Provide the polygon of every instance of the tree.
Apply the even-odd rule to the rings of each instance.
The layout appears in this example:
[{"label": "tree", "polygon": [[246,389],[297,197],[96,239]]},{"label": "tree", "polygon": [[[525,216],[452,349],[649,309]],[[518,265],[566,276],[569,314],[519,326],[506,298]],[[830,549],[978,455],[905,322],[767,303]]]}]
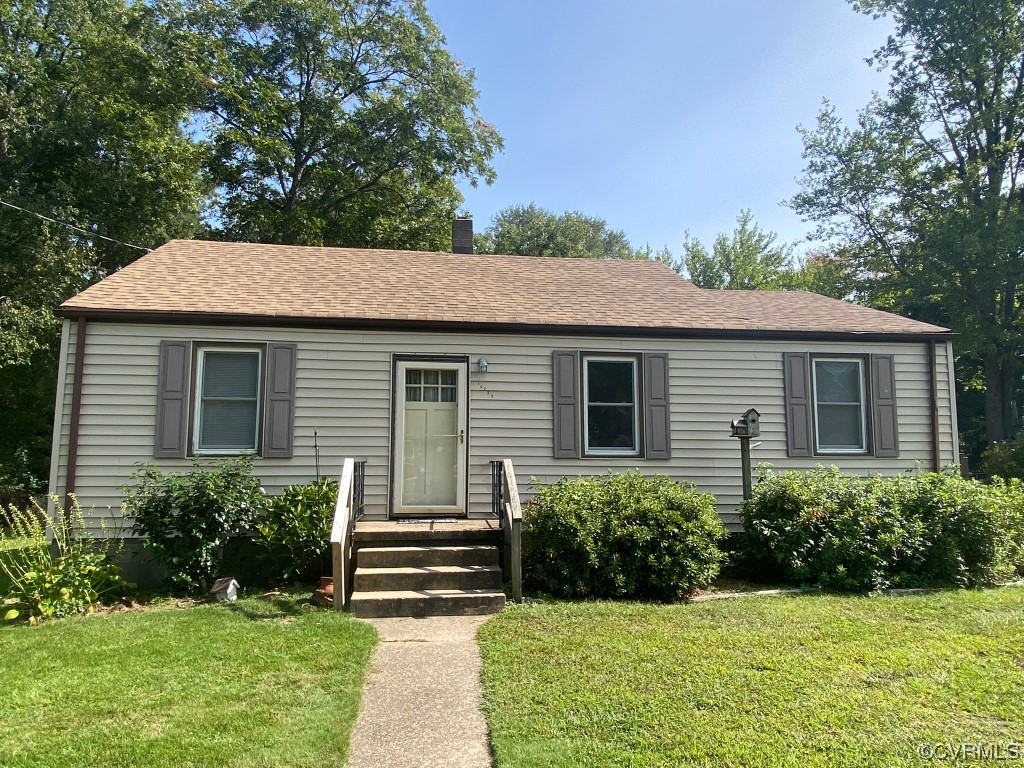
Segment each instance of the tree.
[{"label": "tree", "polygon": [[833,251],[821,250],[812,250],[803,257],[796,270],[794,285],[800,289],[837,299],[850,300],[857,300],[861,303],[872,303],[866,295],[861,276],[855,262],[845,250],[839,249]]},{"label": "tree", "polygon": [[706,246],[686,233],[682,258],[677,268],[698,287],[712,289],[757,289],[774,290],[797,287],[797,273],[790,247],[777,244],[777,233],[763,231],[754,221],[750,209],[741,211],[737,218],[738,225],[730,235],[722,233],[717,236],[709,253]]},{"label": "tree", "polygon": [[475,250],[480,253],[587,258],[618,258],[622,259],[665,258],[664,251],[655,254],[649,246],[634,249],[623,231],[610,229],[603,218],[567,211],[559,215],[531,203],[525,206],[519,205],[509,206],[495,215],[488,227],[475,237]]},{"label": "tree", "polygon": [[202,69],[188,36],[166,16],[170,9],[122,0],[42,0],[33,3],[16,1],[0,4],[0,201],[56,219],[84,223],[84,231],[71,230],[10,207],[0,207],[0,412],[0,486],[39,490],[44,482],[49,457],[59,324],[52,310],[76,291],[141,255],[143,251],[118,244],[117,240],[152,247],[171,237],[191,235],[197,225],[202,194],[201,150],[183,128],[198,98],[197,73]]},{"label": "tree", "polygon": [[900,310],[922,319],[942,318],[962,335],[961,346],[984,363],[985,425],[988,441],[998,441],[1013,435],[1012,402],[1018,395],[1024,339],[1020,308],[1024,286],[1024,219],[1021,202],[1024,162],[1024,5],[1018,0],[990,0],[978,3],[955,0],[865,0],[853,4],[859,12],[892,18],[896,30],[876,53],[873,61],[890,72],[889,92],[868,104],[852,127],[845,126],[827,102],[814,129],[803,131],[806,164],[801,191],[790,204],[818,225],[818,235],[846,246],[866,273],[873,275]]},{"label": "tree", "polygon": [[220,45],[208,113],[214,155],[211,170],[221,197],[210,219],[215,232],[226,239],[268,242],[429,249],[447,249],[450,245],[450,223],[462,199],[454,183],[458,177],[491,182],[495,174],[488,161],[503,146],[499,134],[476,114],[474,75],[451,56],[421,0],[227,0],[201,6],[194,14],[195,29]]}]

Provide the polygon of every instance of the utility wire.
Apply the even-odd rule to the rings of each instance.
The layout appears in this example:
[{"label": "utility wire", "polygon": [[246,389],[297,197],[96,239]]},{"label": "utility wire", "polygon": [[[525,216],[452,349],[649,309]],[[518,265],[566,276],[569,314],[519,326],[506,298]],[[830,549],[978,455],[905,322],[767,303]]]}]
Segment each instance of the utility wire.
[{"label": "utility wire", "polygon": [[30,210],[25,209],[0,199],[0,205],[22,212],[81,233],[92,238],[97,238],[148,253],[152,251],[152,249],[128,243],[106,236],[91,231],[68,223],[60,221]]}]

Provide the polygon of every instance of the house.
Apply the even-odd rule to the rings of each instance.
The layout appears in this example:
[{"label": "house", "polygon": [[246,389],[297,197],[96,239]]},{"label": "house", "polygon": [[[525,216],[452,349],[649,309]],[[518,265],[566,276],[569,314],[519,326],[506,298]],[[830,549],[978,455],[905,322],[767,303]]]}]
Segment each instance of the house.
[{"label": "house", "polygon": [[699,289],[658,262],[473,255],[463,219],[455,230],[458,254],[173,240],[65,302],[50,488],[59,497],[73,490],[93,522],[121,502],[121,489],[139,462],[154,461],[162,470],[185,469],[193,457],[255,453],[256,471],[268,493],[315,477],[315,433],[321,468],[334,475],[345,456],[360,462],[362,522],[383,528],[402,518],[466,519],[485,529],[494,518],[492,460],[511,458],[520,490],[529,497],[532,480],[637,469],[691,481],[716,496],[724,522],[734,528],[742,491],[738,441],[730,437],[730,421],[751,407],[761,414],[761,434],[752,458],[785,469],[808,469],[824,462],[858,474],[938,469],[958,460],[951,333],[947,329],[804,292],[715,291]]}]

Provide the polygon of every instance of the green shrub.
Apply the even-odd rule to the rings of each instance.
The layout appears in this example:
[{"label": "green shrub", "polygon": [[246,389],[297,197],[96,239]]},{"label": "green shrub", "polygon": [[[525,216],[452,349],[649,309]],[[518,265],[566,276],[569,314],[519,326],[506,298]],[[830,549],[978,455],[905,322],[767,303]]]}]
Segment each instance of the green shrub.
[{"label": "green shrub", "polygon": [[667,601],[682,599],[717,576],[723,556],[717,544],[726,535],[711,495],[697,493],[692,484],[681,484],[663,476],[645,477],[637,472],[563,480],[540,487],[536,497],[524,507],[524,581],[533,589],[564,597],[602,597],[647,599]]},{"label": "green shrub", "polygon": [[229,537],[248,533],[266,503],[258,480],[252,474],[252,458],[242,457],[223,460],[212,465],[205,465],[197,458],[188,474],[170,473],[164,474],[150,465],[144,465],[132,475],[134,486],[125,486],[126,499],[123,507],[134,519],[133,531],[144,537],[143,544],[165,569],[170,583],[177,589],[205,592],[218,571],[223,555],[223,549]]},{"label": "green shrub", "polygon": [[1024,480],[1024,432],[1021,435],[1011,440],[1002,441],[994,444],[981,453],[979,465],[980,472],[984,475],[1000,477],[1006,479],[1016,478]]},{"label": "green shrub", "polygon": [[102,599],[119,595],[129,586],[122,577],[121,570],[111,561],[121,544],[120,531],[101,530],[101,536],[76,536],[76,531],[84,530],[84,518],[75,500],[70,511],[56,507],[53,528],[52,549],[47,538],[47,514],[37,503],[21,508],[10,507],[8,513],[9,529],[0,529],[0,569],[6,580],[5,620],[25,618],[32,624],[45,619],[92,611]]},{"label": "green shrub", "polygon": [[1013,569],[1016,578],[1024,579],[1024,481],[1016,478],[1005,480],[997,477],[992,480],[990,488],[999,501],[999,526],[1004,536],[1008,566]]},{"label": "green shrub", "polygon": [[926,474],[915,477],[861,478],[844,475],[835,466],[812,471],[775,473],[763,468],[752,499],[743,505],[742,560],[747,571],[792,582],[855,592],[898,587],[963,587],[997,583],[1014,578],[1014,540],[1020,545],[1019,533],[1013,534],[1011,521],[1020,519],[1020,485],[990,486],[952,474]]},{"label": "green shrub", "polygon": [[266,513],[256,525],[257,541],[266,548],[274,576],[286,581],[301,580],[321,574],[324,556],[328,548],[338,490],[337,482],[325,478],[307,484],[287,486],[281,494],[269,500]]}]

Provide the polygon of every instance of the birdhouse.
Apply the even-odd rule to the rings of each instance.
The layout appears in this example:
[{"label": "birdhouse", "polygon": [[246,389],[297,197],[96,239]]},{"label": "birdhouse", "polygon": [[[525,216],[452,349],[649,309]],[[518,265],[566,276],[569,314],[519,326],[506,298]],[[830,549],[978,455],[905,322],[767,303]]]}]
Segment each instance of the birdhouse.
[{"label": "birdhouse", "polygon": [[743,415],[731,421],[731,436],[739,438],[748,438],[759,437],[760,433],[759,419],[760,415],[756,409],[749,409]]},{"label": "birdhouse", "polygon": [[227,577],[216,580],[209,593],[215,596],[217,602],[230,601],[235,601],[237,598],[238,583],[233,577]]}]

